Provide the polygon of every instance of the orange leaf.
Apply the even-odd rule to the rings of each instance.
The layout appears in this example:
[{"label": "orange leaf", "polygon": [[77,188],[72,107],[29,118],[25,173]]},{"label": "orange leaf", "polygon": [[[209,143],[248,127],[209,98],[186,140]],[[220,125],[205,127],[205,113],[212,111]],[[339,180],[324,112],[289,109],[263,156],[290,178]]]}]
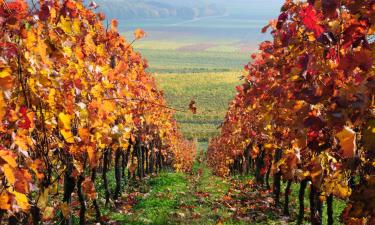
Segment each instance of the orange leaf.
[{"label": "orange leaf", "polygon": [[26,193],[25,194],[29,192],[29,186],[32,180],[31,174],[25,169],[14,169],[13,172],[15,176],[17,179],[14,185],[14,189],[18,192],[22,193]]},{"label": "orange leaf", "polygon": [[29,165],[29,168],[35,173],[37,178],[40,180],[44,178],[43,169],[43,162],[39,159],[36,160]]},{"label": "orange leaf", "polygon": [[114,19],[112,20],[111,21],[111,28],[115,30],[117,30],[118,26],[118,21]]},{"label": "orange leaf", "polygon": [[145,31],[141,29],[139,29],[139,28],[134,31],[134,36],[136,40],[138,40],[144,38],[146,35]]},{"label": "orange leaf", "polygon": [[90,141],[89,134],[90,136],[89,131],[87,128],[79,128],[78,130],[78,134],[82,141],[82,142],[87,143]]},{"label": "orange leaf", "polygon": [[0,209],[5,210],[10,210],[9,198],[9,194],[5,191],[3,191],[0,195]]},{"label": "orange leaf", "polygon": [[356,135],[354,131],[348,127],[344,127],[344,129],[340,132],[336,134],[337,139],[340,141],[341,151],[342,149],[342,154],[343,158],[352,158],[355,156],[356,150]]},{"label": "orange leaf", "polygon": [[96,167],[96,166],[98,162],[96,155],[95,149],[91,146],[88,146],[87,149],[87,151],[89,159],[89,163],[91,167]]},{"label": "orange leaf", "polygon": [[6,103],[3,96],[3,94],[0,90],[0,125],[1,123],[1,122],[3,119],[6,113]]},{"label": "orange leaf", "polygon": [[11,77],[12,70],[8,67],[0,67],[0,88],[4,90],[8,90],[12,88],[13,86],[14,80],[12,76]]}]

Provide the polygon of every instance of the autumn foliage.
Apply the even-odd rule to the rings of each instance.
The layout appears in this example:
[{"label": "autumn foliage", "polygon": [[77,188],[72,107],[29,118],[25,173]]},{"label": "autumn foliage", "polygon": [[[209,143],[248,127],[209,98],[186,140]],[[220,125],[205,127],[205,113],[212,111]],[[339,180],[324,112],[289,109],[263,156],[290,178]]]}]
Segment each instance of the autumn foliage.
[{"label": "autumn foliage", "polygon": [[[375,67],[374,63],[375,51],[375,2],[371,0],[321,0],[297,1],[287,0],[282,7],[280,16],[268,24],[262,31],[266,32],[270,29],[274,40],[261,43],[258,53],[252,55],[252,62],[244,67],[248,73],[242,86],[237,87],[237,93],[230,106],[221,129],[221,135],[211,141],[208,152],[209,162],[217,174],[225,176],[236,172],[246,173],[253,169],[259,183],[267,182],[270,175],[274,177],[274,191],[276,203],[279,203],[280,187],[280,179],[300,184],[300,214],[298,220],[299,225],[303,222],[303,202],[305,186],[310,183],[310,198],[311,224],[321,224],[322,200],[327,200],[328,210],[332,209],[332,197],[347,200],[347,206],[341,217],[345,224],[375,224]],[[332,224],[332,212],[328,212],[328,224]],[[287,206],[283,213],[288,214]]]},{"label": "autumn foliage", "polygon": [[[85,225],[90,208],[94,209],[96,221],[101,222],[100,205],[96,191],[99,183],[105,191],[107,205],[111,198],[117,198],[121,189],[121,180],[126,178],[124,171],[128,171],[130,179],[141,179],[148,174],[154,173],[167,166],[184,171],[190,171],[195,153],[195,145],[183,139],[173,118],[173,110],[167,107],[162,93],[157,88],[154,79],[145,71],[147,63],[117,31],[118,22],[113,20],[107,27],[103,26],[104,15],[93,11],[97,7],[92,3],[86,8],[81,1],[34,1],[29,5],[23,0],[15,1],[0,1],[0,142],[0,221],[7,220],[9,224],[52,223],[59,221],[68,224],[72,215],[79,209],[80,223]],[[116,190],[109,190],[107,173],[113,167],[115,171]],[[145,36],[144,30],[136,30],[134,39],[138,40]]]}]

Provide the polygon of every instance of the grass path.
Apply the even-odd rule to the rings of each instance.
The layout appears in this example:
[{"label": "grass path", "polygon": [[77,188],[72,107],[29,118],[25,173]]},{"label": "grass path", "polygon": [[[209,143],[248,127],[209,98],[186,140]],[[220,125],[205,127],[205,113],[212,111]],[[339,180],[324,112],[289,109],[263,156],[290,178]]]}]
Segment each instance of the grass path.
[{"label": "grass path", "polygon": [[[290,218],[282,216],[281,207],[275,207],[271,192],[263,187],[257,186],[253,181],[253,176],[238,176],[231,179],[223,179],[212,174],[211,170],[207,167],[205,159],[205,150],[207,147],[207,143],[199,143],[199,152],[193,170],[190,174],[181,173],[170,171],[165,171],[160,173],[156,176],[147,178],[143,181],[130,183],[120,200],[114,203],[114,207],[103,212],[110,224],[123,225],[121,224],[142,225],[172,225],[176,224],[203,225],[231,225],[254,224],[295,224],[296,214],[298,209],[298,205],[296,201],[298,193],[298,185],[293,185],[292,189],[290,206],[291,214]],[[335,200],[334,205],[335,224],[339,224],[339,215],[345,205],[342,201]],[[326,224],[326,214],[324,209],[323,218],[323,224]],[[308,224],[309,211],[306,211],[305,216],[307,220],[305,224]],[[308,208],[308,198],[305,198],[305,207]],[[308,189],[304,195],[308,197]],[[283,191],[285,187],[284,183],[282,187]]]},{"label": "grass path", "polygon": [[230,185],[227,181],[211,174],[211,172],[207,167],[203,159],[203,150],[200,149],[201,153],[197,159],[193,170],[191,174],[177,173],[165,171],[150,179],[141,184],[138,184],[130,194],[124,195],[118,205],[116,212],[107,211],[108,215],[113,224],[151,224],[155,225],[170,224],[217,224],[223,220],[228,220],[232,215],[229,209],[220,203],[223,197],[228,191]]},{"label": "grass path", "polygon": [[133,191],[128,190],[126,195],[122,196],[121,200],[116,203],[116,210],[108,210],[106,213],[110,221],[117,221],[110,224],[131,224],[144,225],[148,224],[159,225],[170,224],[215,225],[219,224],[223,225],[246,224],[287,224],[281,217],[277,216],[277,211],[272,205],[272,199],[269,192],[255,186],[252,182],[252,177],[238,177],[232,180],[227,180],[213,175],[210,169],[206,166],[205,157],[203,149],[207,147],[207,143],[200,145],[199,149],[200,153],[197,158],[194,168],[191,174],[178,173],[165,171],[136,185],[132,184]]}]

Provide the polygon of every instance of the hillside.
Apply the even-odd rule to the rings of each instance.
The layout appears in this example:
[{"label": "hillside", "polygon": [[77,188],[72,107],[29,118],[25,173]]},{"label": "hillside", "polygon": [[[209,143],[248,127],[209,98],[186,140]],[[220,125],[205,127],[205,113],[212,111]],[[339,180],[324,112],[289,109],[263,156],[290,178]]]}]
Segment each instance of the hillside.
[{"label": "hillside", "polygon": [[124,19],[138,19],[161,18],[170,18],[189,19],[193,19],[198,17],[213,16],[223,15],[225,11],[223,7],[219,7],[216,3],[208,3],[192,1],[179,1],[175,2],[165,1],[143,0],[139,1],[131,0],[118,0],[110,1],[104,0],[100,0],[95,2],[100,6],[99,10],[104,12],[107,16],[111,18]]}]

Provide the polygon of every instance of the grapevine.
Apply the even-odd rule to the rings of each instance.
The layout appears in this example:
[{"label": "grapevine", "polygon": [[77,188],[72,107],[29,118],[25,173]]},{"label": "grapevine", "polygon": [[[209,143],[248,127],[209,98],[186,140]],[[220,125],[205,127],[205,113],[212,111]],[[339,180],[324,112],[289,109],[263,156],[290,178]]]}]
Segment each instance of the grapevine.
[{"label": "grapevine", "polygon": [[[30,5],[25,0],[0,1],[0,141],[0,221],[6,221],[10,224],[46,224],[51,223],[70,224],[73,213],[79,213],[80,224],[92,223],[87,220],[88,213],[95,212],[95,222],[103,222],[97,190],[99,183],[105,191],[105,205],[117,199],[123,189],[122,180],[126,178],[125,171],[128,171],[130,179],[141,179],[168,166],[181,171],[187,171],[191,169],[195,153],[195,144],[183,139],[173,118],[173,109],[167,107],[162,92],[158,90],[154,78],[146,72],[147,62],[132,46],[133,42],[144,37],[146,33],[139,29],[134,32],[134,40],[129,42],[119,34],[117,20],[112,20],[107,27],[103,25],[106,17],[101,13],[96,13],[92,4],[85,6],[83,2],[70,0],[56,1],[32,1]],[[108,183],[108,170],[115,169],[116,190],[110,190]]]},{"label": "grapevine", "polygon": [[273,39],[260,44],[258,53],[252,54],[252,62],[245,66],[247,73],[244,84],[237,87],[237,93],[230,105],[219,136],[211,141],[208,151],[209,162],[217,174],[225,176],[235,173],[248,173],[253,168],[258,184],[269,183],[268,176],[273,175],[273,191],[275,203],[280,205],[280,183],[282,179],[288,183],[284,202],[284,214],[289,215],[288,197],[291,185],[295,183],[300,184],[298,224],[302,224],[304,219],[304,190],[310,186],[310,223],[315,224],[322,224],[322,201],[327,200],[328,224],[333,224],[332,209],[332,198],[339,198],[347,201],[347,205],[341,216],[342,221],[347,224],[375,224],[375,218],[375,153],[375,122],[375,71],[374,62],[375,48],[373,39],[375,30],[375,2],[368,0],[360,1],[320,0],[296,1],[286,0],[281,9],[281,13],[276,20],[272,20],[261,32],[267,32],[270,28]]}]

